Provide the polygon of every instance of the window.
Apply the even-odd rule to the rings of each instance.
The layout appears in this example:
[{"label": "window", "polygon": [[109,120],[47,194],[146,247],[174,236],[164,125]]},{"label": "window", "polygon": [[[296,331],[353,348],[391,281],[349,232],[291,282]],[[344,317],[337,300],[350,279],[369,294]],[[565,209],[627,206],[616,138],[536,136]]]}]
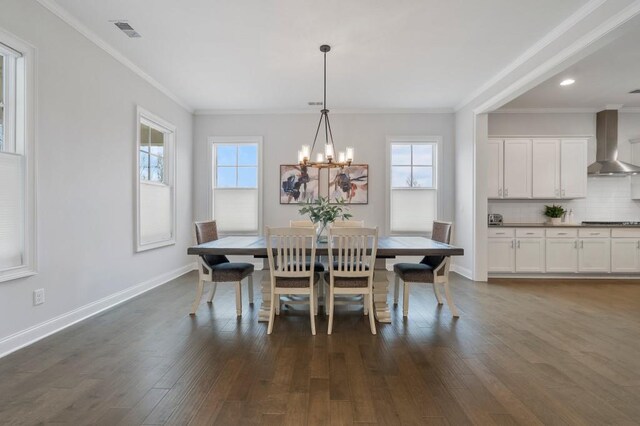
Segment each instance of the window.
[{"label": "window", "polygon": [[211,209],[212,217],[217,221],[218,229],[221,233],[259,234],[261,228],[260,219],[261,204],[260,181],[261,146],[262,138],[258,137],[215,137],[210,139],[212,146],[212,198]]},{"label": "window", "polygon": [[36,265],[35,252],[35,190],[33,126],[33,105],[32,98],[33,76],[31,59],[33,55],[33,49],[0,30],[0,282],[34,274]]},{"label": "window", "polygon": [[416,138],[399,138],[389,139],[389,163],[390,167],[389,200],[390,232],[394,233],[411,232],[429,232],[437,215],[437,166],[439,138],[434,137]]},{"label": "window", "polygon": [[136,245],[137,251],[142,251],[168,245],[175,243],[175,145],[175,127],[171,124],[152,114],[138,107],[138,140],[136,153],[137,159],[138,180],[137,185],[137,222]]}]

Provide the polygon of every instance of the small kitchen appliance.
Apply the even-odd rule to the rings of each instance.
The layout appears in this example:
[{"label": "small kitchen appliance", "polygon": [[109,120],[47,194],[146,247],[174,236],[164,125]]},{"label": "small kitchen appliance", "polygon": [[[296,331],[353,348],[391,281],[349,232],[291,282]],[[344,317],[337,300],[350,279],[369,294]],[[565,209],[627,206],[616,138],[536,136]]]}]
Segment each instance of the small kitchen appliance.
[{"label": "small kitchen appliance", "polygon": [[491,226],[499,226],[503,225],[503,217],[501,214],[497,214],[493,213],[495,214],[489,214],[488,217],[488,225]]}]

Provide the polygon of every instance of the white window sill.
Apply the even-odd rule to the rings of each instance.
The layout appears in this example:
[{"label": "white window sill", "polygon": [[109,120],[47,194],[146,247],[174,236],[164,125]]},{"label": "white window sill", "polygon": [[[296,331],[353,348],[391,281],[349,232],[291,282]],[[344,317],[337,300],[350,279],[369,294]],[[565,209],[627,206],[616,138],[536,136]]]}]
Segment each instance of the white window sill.
[{"label": "white window sill", "polygon": [[29,269],[22,269],[17,271],[10,271],[8,270],[4,272],[0,272],[0,282],[4,282],[23,278],[39,274],[35,270]]},{"label": "white window sill", "polygon": [[173,245],[177,244],[176,243],[175,239],[171,239],[171,240],[162,241],[144,244],[145,245],[138,245],[136,248],[136,252],[143,252],[145,251],[163,247]]}]

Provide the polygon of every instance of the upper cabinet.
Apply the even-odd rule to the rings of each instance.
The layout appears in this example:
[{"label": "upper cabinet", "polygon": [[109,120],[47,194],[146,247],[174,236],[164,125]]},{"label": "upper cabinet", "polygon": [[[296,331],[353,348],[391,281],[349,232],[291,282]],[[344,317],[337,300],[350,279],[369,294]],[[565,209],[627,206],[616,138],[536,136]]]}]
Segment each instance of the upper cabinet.
[{"label": "upper cabinet", "polygon": [[[629,141],[631,145],[631,163],[635,165],[640,165],[640,138],[636,139],[632,139]],[[640,175],[632,175],[630,179],[631,179],[631,199],[635,200],[640,199]],[[491,195],[488,196],[491,197]]]},{"label": "upper cabinet", "polygon": [[581,138],[518,138],[516,139],[490,139],[488,152],[489,160],[489,186],[488,198],[493,199],[566,199],[587,197],[587,139]]}]

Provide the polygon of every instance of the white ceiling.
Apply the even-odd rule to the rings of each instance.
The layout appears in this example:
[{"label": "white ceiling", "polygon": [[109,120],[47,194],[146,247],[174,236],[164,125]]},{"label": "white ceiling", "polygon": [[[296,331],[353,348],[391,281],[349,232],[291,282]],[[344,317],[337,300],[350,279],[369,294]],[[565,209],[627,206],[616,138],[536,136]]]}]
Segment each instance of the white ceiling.
[{"label": "white ceiling", "polygon": [[[328,102],[330,108],[452,108],[492,77],[584,4],[588,0],[348,0],[311,1],[307,0],[135,0],[56,0],[60,7],[194,109],[309,109],[306,102],[322,100],[322,56],[317,47],[325,42],[333,46],[328,58]],[[108,20],[125,19],[143,36],[139,39],[129,39]]]},{"label": "white ceiling", "polygon": [[[629,94],[630,90],[640,89],[640,25],[637,19],[629,25],[629,29],[619,37],[587,57],[505,105],[500,109],[593,109],[597,110],[603,109],[608,105],[622,105],[628,108],[640,108],[640,94]],[[570,77],[576,81],[573,85],[563,87],[559,85],[561,81]]]}]

